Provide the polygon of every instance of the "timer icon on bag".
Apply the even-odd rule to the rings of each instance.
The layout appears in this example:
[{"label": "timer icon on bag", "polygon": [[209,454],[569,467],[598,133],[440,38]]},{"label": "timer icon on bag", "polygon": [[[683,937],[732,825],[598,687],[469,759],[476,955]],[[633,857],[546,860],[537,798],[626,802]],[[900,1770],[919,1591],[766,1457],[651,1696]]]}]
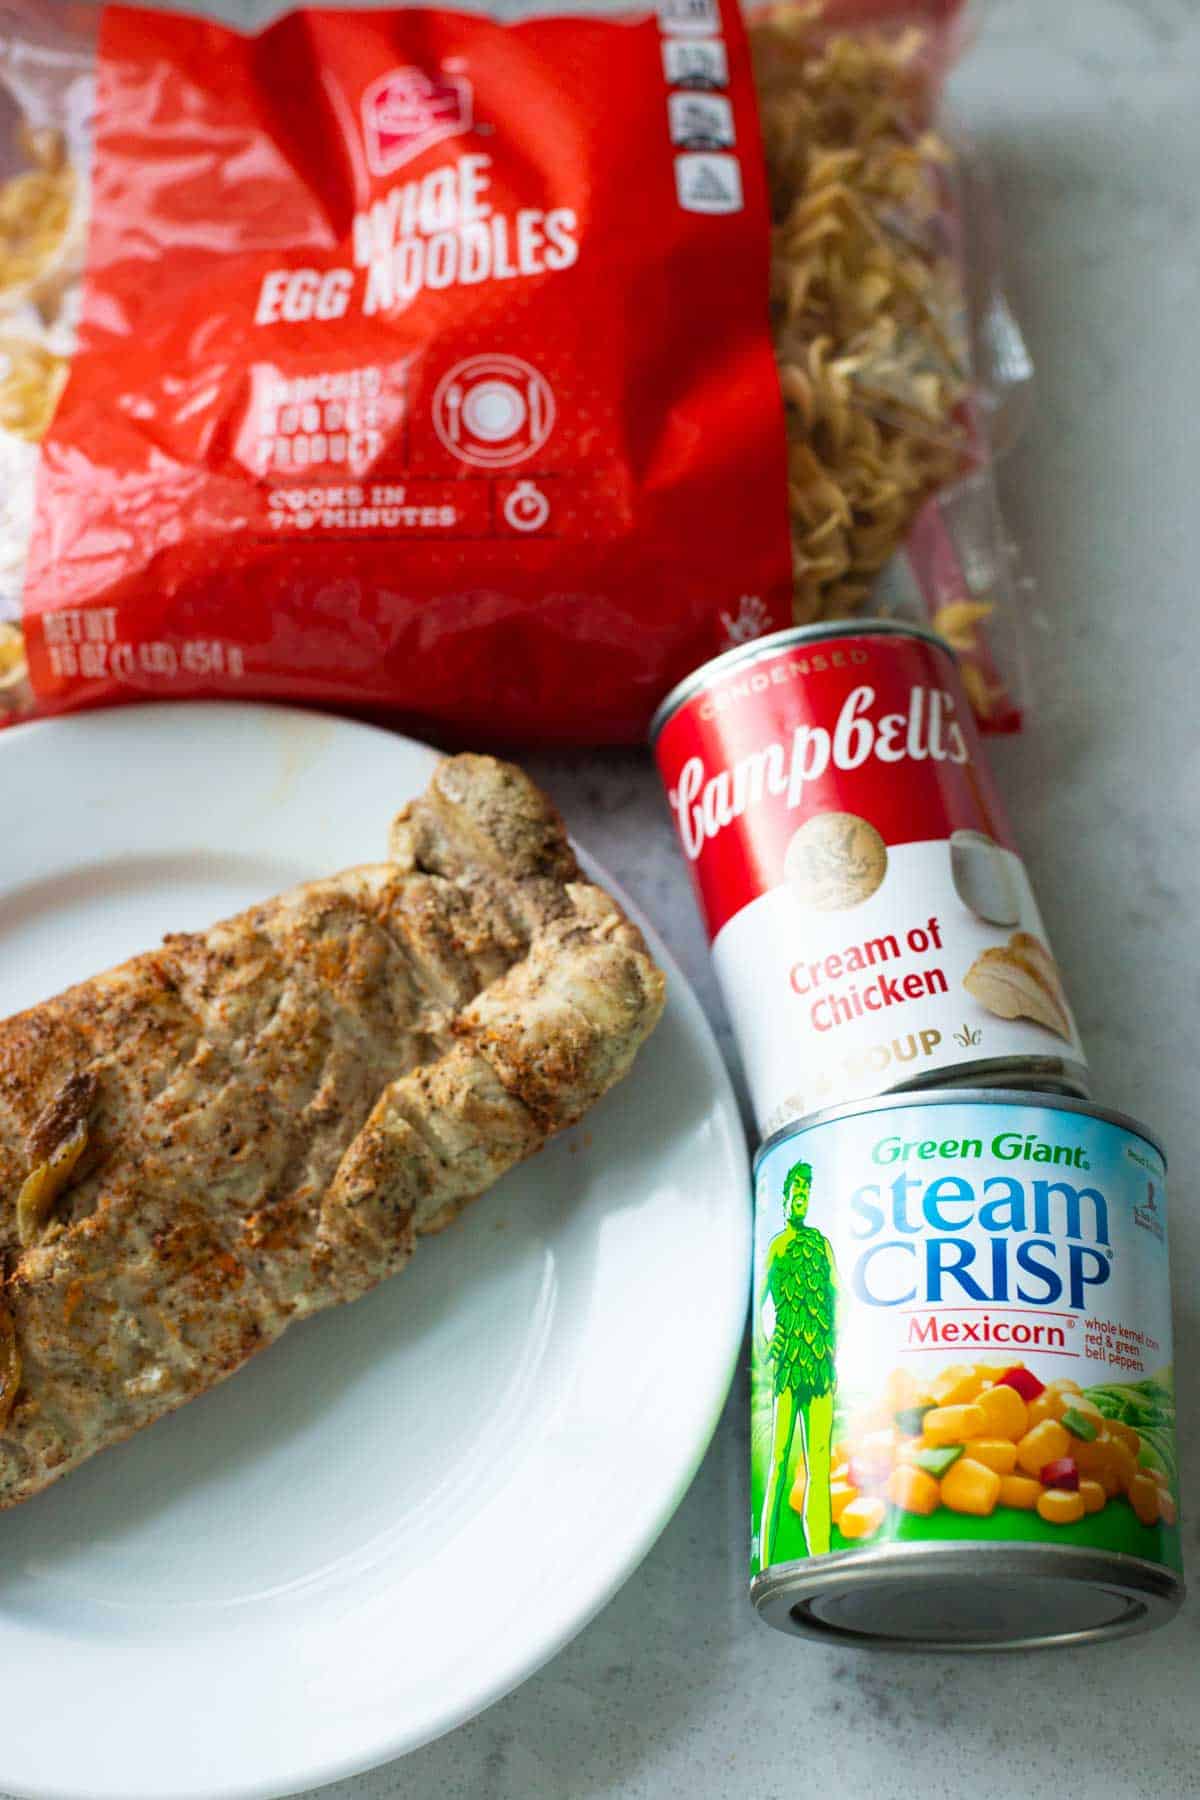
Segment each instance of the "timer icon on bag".
[{"label": "timer icon on bag", "polygon": [[545,493],[530,480],[524,479],[518,481],[503,503],[502,514],[505,523],[513,530],[524,533],[535,532],[546,524],[550,515],[550,503]]},{"label": "timer icon on bag", "polygon": [[441,378],[433,399],[433,422],[441,443],[459,460],[478,467],[503,469],[535,453],[549,438],[555,419],[554,394],[542,373],[520,358],[497,354],[474,356],[454,366]]}]

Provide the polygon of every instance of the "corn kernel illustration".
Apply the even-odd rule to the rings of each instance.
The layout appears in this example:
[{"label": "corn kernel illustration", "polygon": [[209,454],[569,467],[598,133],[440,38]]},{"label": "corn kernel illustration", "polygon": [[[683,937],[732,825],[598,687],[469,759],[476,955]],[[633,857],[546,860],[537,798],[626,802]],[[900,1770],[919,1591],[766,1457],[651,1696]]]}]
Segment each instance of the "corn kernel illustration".
[{"label": "corn kernel illustration", "polygon": [[[1123,1500],[1143,1526],[1174,1525],[1179,1515],[1170,1476],[1129,1420],[1110,1416],[1098,1400],[1069,1378],[1046,1381],[1022,1364],[1004,1366],[957,1363],[922,1381],[905,1369],[892,1370],[881,1384],[879,1404],[866,1404],[853,1415],[837,1447],[839,1459],[833,1470],[831,1518],[846,1539],[862,1539],[881,1531],[888,1514],[926,1519],[942,1509],[965,1516],[989,1519],[999,1507],[1035,1513],[1049,1526],[1070,1527]],[[802,1491],[791,1502],[798,1511],[806,1501]]]}]

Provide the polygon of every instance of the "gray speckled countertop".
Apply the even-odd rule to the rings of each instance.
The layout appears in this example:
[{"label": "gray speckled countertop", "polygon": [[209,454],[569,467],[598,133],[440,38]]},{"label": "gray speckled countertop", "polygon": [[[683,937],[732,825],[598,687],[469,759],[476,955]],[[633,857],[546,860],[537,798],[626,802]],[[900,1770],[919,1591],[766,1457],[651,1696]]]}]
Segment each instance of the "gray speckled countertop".
[{"label": "gray speckled countertop", "polygon": [[[1024,737],[994,744],[994,764],[1015,820],[1092,1060],[1097,1097],[1144,1118],[1164,1136],[1173,1167],[1172,1226],[1184,1491],[1193,1509],[1184,1540],[1200,1583],[1198,1411],[1200,1224],[1196,1187],[1200,995],[1196,897],[1200,881],[1200,686],[1195,591],[1200,559],[1200,352],[1200,0],[993,0],[983,7],[980,37],[953,83],[957,110],[991,161],[1007,226],[1013,297],[1038,366],[1033,422],[1002,471],[1005,510],[1039,588],[1029,636],[1037,715]],[[757,1621],[747,1600],[747,1412],[744,1361],[712,1446],[686,1499],[639,1571],[573,1643],[517,1691],[459,1730],[405,1759],[322,1793],[358,1800],[784,1800],[855,1792],[877,1800],[957,1800],[965,1793],[1010,1800],[1063,1791],[1102,1800],[1189,1800],[1200,1794],[1200,1600],[1160,1634],[1096,1649],[968,1658],[827,1649],[776,1635]],[[530,767],[558,799],[574,833],[656,922],[702,998],[727,1054],[732,1049],[673,831],[647,755],[534,758]],[[226,11],[245,14],[252,0],[226,0]]]},{"label": "gray speckled countertop", "polygon": [[[959,110],[992,161],[1007,222],[1014,295],[1038,365],[1034,420],[1004,472],[1004,501],[1039,587],[1039,617],[1030,638],[1039,710],[1027,736],[995,746],[995,766],[1014,815],[1092,1057],[1098,1096],[1155,1124],[1173,1160],[1173,1231],[1185,1491],[1200,1497],[1196,1433],[1200,1235],[1195,1189],[1200,973],[1195,946],[1200,850],[1197,618],[1200,251],[1200,0],[995,0],[953,89]],[[972,1659],[827,1650],[780,1637],[756,1622],[746,1598],[746,1425],[743,1381],[738,1380],[710,1453],[681,1509],[637,1575],[573,1644],[517,1692],[447,1738],[387,1768],[328,1791],[351,1800],[669,1800],[785,1800],[798,1793],[957,1796],[968,1790],[1007,1800],[1064,1788],[1118,1800],[1183,1800],[1200,1792],[1200,1602],[1159,1635],[1099,1649]],[[631,754],[535,764],[578,835],[657,921],[729,1045],[686,880],[648,760]],[[1195,1572],[1200,1563],[1194,1522],[1187,1534]]]}]

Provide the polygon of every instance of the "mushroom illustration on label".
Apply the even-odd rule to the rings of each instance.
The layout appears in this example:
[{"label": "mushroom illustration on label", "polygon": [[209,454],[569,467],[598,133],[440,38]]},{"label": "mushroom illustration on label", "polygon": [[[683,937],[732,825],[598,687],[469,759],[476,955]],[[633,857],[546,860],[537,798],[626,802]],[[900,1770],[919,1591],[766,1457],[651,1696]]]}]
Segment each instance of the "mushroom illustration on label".
[{"label": "mushroom illustration on label", "polygon": [[952,878],[959,897],[970,910],[986,922],[1000,926],[1013,927],[1019,925],[1021,919],[1019,882],[1010,858],[992,838],[976,830],[958,829],[952,832],[949,841]]},{"label": "mushroom illustration on label", "polygon": [[964,978],[964,989],[984,1008],[1002,1019],[1029,1019],[1069,1042],[1072,1037],[1071,1020],[1059,969],[1047,947],[1037,938],[1026,931],[1015,931],[1005,945],[990,948],[979,955]]}]

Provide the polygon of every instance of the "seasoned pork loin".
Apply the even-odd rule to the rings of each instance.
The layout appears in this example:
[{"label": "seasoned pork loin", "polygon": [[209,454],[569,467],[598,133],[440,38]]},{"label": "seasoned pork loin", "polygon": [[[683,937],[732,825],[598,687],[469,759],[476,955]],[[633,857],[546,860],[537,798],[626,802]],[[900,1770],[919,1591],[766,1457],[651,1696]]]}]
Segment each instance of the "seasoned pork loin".
[{"label": "seasoned pork loin", "polygon": [[295,1320],[363,1293],[409,1260],[417,1233],[440,1229],[470,1199],[580,1116],[627,1071],[662,1010],[664,983],[637,930],[604,892],[582,878],[555,810],[517,769],[478,755],[443,760],[427,793],[398,816],[389,860],[302,887],[202,933],[168,937],[163,946],[0,1025],[0,1506],[13,1505],[233,1372]]}]

